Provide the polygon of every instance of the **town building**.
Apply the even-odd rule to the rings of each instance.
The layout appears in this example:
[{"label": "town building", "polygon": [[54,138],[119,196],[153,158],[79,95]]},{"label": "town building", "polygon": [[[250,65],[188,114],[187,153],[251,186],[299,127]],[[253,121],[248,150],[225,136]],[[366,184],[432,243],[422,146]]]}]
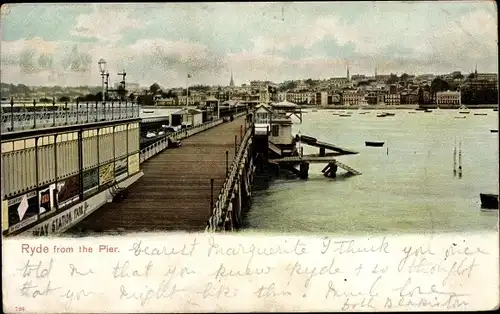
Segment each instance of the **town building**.
[{"label": "town building", "polygon": [[326,92],[316,92],[315,95],[314,100],[315,98],[314,104],[317,105],[326,106],[328,103],[328,93]]},{"label": "town building", "polygon": [[385,104],[388,105],[400,105],[401,102],[400,95],[399,93],[390,93],[385,96]]},{"label": "town building", "polygon": [[361,94],[356,90],[349,90],[347,89],[343,91],[342,96],[342,102],[341,100],[342,105],[348,105],[356,106],[361,104],[363,98],[364,98],[362,94]]},{"label": "town building", "polygon": [[436,92],[436,105],[442,108],[449,107],[460,107],[461,103],[461,93],[458,91],[444,91],[440,92]]},{"label": "town building", "polygon": [[311,94],[307,92],[288,92],[287,94],[286,92],[286,97],[285,99],[286,101],[295,103],[301,105],[306,104],[310,104],[311,102]]}]

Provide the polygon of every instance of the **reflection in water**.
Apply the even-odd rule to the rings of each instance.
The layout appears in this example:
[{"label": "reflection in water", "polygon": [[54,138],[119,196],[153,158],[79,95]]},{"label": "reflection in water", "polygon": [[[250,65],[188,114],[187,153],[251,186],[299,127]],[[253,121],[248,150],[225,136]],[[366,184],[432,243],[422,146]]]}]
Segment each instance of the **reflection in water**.
[{"label": "reflection in water", "polygon": [[[491,110],[477,110],[488,114],[484,116],[470,116],[465,119],[454,119],[456,112],[452,110],[440,110],[439,114],[419,112],[412,114],[400,109],[394,117],[376,118],[376,111],[361,115],[355,113],[349,118],[340,118],[329,111],[312,112],[305,114],[303,124],[294,125],[293,133],[300,132],[337,145],[359,151],[358,155],[338,157],[339,161],[343,162],[364,173],[358,176],[345,176],[340,168],[336,179],[325,178],[321,172],[324,164],[310,165],[308,181],[285,177],[272,181],[268,189],[254,192],[252,196],[252,207],[247,218],[248,228],[245,232],[289,232],[294,233],[323,232],[345,234],[420,232],[424,233],[485,230],[497,230],[497,213],[480,212],[479,193],[498,193],[498,134],[488,131],[498,125],[498,113]],[[461,141],[463,176],[453,176],[453,153],[455,141]],[[387,148],[365,147],[365,141],[386,141]],[[304,146],[304,154],[317,153],[315,148]]]}]

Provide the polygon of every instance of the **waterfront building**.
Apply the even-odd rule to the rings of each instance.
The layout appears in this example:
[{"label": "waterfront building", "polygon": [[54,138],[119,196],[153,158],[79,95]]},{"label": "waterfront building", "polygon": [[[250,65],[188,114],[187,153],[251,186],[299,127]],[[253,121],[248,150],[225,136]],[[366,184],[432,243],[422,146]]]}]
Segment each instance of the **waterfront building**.
[{"label": "waterfront building", "polygon": [[171,125],[174,126],[184,125],[185,126],[195,126],[203,123],[203,113],[201,110],[188,108],[189,109],[183,109],[178,111],[171,114]]},{"label": "waterfront building", "polygon": [[326,92],[319,92],[315,93],[315,104],[317,105],[326,106],[328,103],[328,93]]},{"label": "waterfront building", "polygon": [[312,99],[311,93],[305,92],[287,92],[286,95],[285,100],[289,102],[292,102],[298,104],[310,104],[311,102],[311,97]]},{"label": "waterfront building", "polygon": [[403,104],[417,104],[418,102],[418,93],[416,92],[406,92],[406,91],[401,93],[401,98],[400,103]]},{"label": "waterfront building", "polygon": [[437,92],[436,95],[436,103],[439,107],[443,108],[448,107],[460,107],[461,103],[461,95],[460,91],[443,91],[441,92]]},{"label": "waterfront building", "polygon": [[356,106],[361,104],[363,98],[362,94],[355,90],[344,90],[342,94],[342,99],[341,103],[344,105],[351,105]]},{"label": "waterfront building", "polygon": [[400,105],[400,94],[398,93],[390,93],[385,96],[385,104],[390,105]]}]

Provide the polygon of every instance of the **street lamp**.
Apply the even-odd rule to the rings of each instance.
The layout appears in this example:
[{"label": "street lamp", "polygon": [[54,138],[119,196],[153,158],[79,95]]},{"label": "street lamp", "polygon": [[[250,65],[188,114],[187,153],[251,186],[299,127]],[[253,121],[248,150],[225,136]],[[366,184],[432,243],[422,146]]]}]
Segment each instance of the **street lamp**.
[{"label": "street lamp", "polygon": [[101,58],[98,63],[98,64],[102,79],[102,101],[105,102],[105,80],[107,69],[107,62],[103,59]]}]

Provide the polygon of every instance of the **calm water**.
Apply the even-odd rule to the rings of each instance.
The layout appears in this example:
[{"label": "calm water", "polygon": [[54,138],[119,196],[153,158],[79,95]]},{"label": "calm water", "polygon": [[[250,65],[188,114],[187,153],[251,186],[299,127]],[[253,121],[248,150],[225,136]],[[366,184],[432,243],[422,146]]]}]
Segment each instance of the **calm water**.
[{"label": "calm water", "polygon": [[[487,110],[472,110],[466,119],[454,119],[460,115],[457,110],[435,110],[431,113],[417,112],[411,115],[408,110],[395,110],[396,115],[392,117],[376,118],[377,110],[361,116],[357,110],[352,110],[352,117],[341,117],[333,115],[334,110],[305,113],[303,123],[293,125],[293,134],[300,132],[337,145],[359,151],[358,155],[342,156],[337,159],[362,172],[360,176],[344,177],[344,170],[339,168],[336,179],[325,178],[320,171],[326,164],[311,164],[308,180],[280,178],[272,181],[268,189],[254,192],[252,198],[253,204],[248,216],[249,229],[245,232],[285,232],[298,233],[323,232],[343,234],[411,233],[493,231],[497,229],[497,214],[480,212],[479,192],[498,193],[499,172],[498,153],[498,133],[491,133],[489,129],[498,129],[498,112]],[[453,176],[453,151],[456,140],[462,142],[462,157],[463,177]],[[365,140],[386,141],[385,147],[365,147]],[[317,153],[317,148],[304,146],[304,154]],[[487,116],[474,116],[473,113],[487,113]]]}]

